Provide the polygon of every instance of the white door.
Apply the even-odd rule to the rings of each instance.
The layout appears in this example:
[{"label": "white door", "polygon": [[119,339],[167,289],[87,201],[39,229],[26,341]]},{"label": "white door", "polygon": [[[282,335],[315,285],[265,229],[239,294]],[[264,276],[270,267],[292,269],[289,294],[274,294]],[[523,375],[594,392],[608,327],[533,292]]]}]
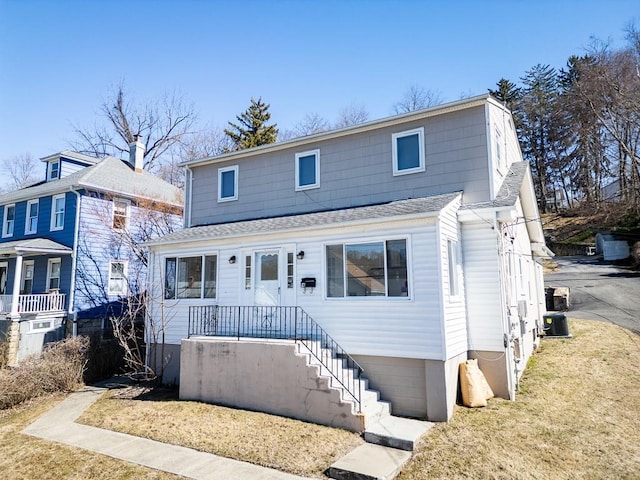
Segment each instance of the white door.
[{"label": "white door", "polygon": [[254,304],[257,306],[278,306],[280,303],[280,295],[279,254],[279,250],[268,250],[266,251],[260,251],[255,253],[255,275]]}]

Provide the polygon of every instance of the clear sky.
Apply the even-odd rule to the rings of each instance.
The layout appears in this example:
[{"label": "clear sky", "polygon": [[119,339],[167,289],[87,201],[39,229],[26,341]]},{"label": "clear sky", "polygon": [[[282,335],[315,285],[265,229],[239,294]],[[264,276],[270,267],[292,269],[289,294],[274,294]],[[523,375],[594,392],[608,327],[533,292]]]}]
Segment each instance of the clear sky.
[{"label": "clear sky", "polygon": [[624,27],[633,20],[640,25],[640,1],[607,0],[451,1],[326,1],[82,0],[0,0],[0,160],[28,152],[38,158],[66,149],[74,135],[72,126],[90,127],[101,120],[97,112],[102,101],[121,81],[135,100],[154,99],[171,90],[181,93],[194,105],[200,126],[224,126],[249,105],[250,98],[260,96],[271,105],[272,120],[281,128],[288,129],[312,111],[334,121],[340,109],[352,103],[365,105],[372,119],[388,116],[406,89],[413,83],[439,92],[447,100],[484,93],[502,77],[516,81],[537,62],[561,68],[571,54],[583,54],[592,36],[611,40],[614,46],[624,45]]}]

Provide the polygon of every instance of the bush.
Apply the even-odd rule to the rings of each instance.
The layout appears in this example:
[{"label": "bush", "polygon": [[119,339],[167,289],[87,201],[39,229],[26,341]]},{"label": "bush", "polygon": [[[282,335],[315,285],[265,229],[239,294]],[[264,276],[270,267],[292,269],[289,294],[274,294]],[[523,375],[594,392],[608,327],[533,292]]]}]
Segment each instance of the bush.
[{"label": "bush", "polygon": [[5,409],[32,398],[49,393],[74,391],[82,382],[83,374],[86,362],[86,356],[90,340],[86,337],[76,337],[57,342],[46,344],[42,353],[28,357],[15,367],[5,369],[0,371],[0,409]]}]

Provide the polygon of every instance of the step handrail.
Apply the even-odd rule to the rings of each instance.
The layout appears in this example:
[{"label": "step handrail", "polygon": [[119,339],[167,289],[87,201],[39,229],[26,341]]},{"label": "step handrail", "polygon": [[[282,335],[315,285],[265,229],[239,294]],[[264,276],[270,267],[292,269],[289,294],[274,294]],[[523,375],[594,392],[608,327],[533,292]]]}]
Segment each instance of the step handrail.
[{"label": "step handrail", "polygon": [[362,376],[364,369],[300,306],[225,306],[215,304],[211,305],[189,305],[188,336],[216,336],[241,338],[284,339],[294,340],[305,347],[309,352],[341,387],[356,404],[359,413],[361,412],[362,394]]}]

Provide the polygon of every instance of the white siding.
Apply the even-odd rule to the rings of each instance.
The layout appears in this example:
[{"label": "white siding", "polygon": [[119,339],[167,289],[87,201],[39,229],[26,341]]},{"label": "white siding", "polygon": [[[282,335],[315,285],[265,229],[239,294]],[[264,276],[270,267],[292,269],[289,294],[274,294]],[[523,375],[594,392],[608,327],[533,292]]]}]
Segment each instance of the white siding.
[{"label": "white siding", "polygon": [[[459,206],[459,200],[443,210],[440,216],[440,245],[441,285],[446,345],[446,358],[448,359],[466,351],[468,346],[466,315],[464,280],[463,268],[458,268],[457,272],[449,272],[449,259],[448,244],[449,240],[457,242],[458,248],[458,265],[463,266],[463,258],[460,239],[459,224],[457,218],[457,210]],[[450,284],[453,275],[458,275],[459,291],[457,296],[450,296]]]},{"label": "white siding", "polygon": [[469,339],[469,350],[488,350],[499,351],[503,350],[503,331],[501,306],[502,302],[499,260],[497,250],[497,234],[488,223],[479,221],[475,223],[466,223],[462,225],[462,232],[463,252]]},{"label": "white siding", "polygon": [[[238,239],[213,239],[192,248],[160,247],[155,251],[159,257],[158,264],[163,265],[162,255],[175,255],[220,252],[219,262],[218,301],[220,305],[236,305],[248,298],[244,289],[244,263],[242,255],[259,249],[278,248],[286,245],[294,251],[305,250],[304,260],[296,260],[294,287],[296,304],[302,307],[350,353],[354,354],[429,359],[444,359],[442,320],[442,283],[439,276],[436,218],[388,223],[387,224],[344,227]],[[327,243],[384,240],[392,238],[406,238],[408,251],[410,298],[363,298],[325,299],[325,286],[324,248]],[[187,336],[188,304],[212,303],[212,300],[173,300],[166,303],[167,316],[166,342],[176,344]],[[300,285],[301,277],[316,277],[318,287],[305,293]],[[238,259],[234,265],[228,264],[228,257],[234,253]],[[155,268],[155,284],[160,281],[159,269]],[[159,308],[157,301],[151,310],[157,312]]]},{"label": "white siding", "polygon": [[[522,162],[522,155],[511,115],[496,105],[489,103],[487,105],[487,130],[488,138],[487,142],[489,162],[490,178],[494,199],[509,170],[508,166],[515,162]],[[498,151],[498,144],[500,144],[500,154]]]},{"label": "white siding", "polygon": [[60,178],[68,176],[87,167],[86,165],[80,165],[74,162],[70,162],[61,160],[60,171]]}]

